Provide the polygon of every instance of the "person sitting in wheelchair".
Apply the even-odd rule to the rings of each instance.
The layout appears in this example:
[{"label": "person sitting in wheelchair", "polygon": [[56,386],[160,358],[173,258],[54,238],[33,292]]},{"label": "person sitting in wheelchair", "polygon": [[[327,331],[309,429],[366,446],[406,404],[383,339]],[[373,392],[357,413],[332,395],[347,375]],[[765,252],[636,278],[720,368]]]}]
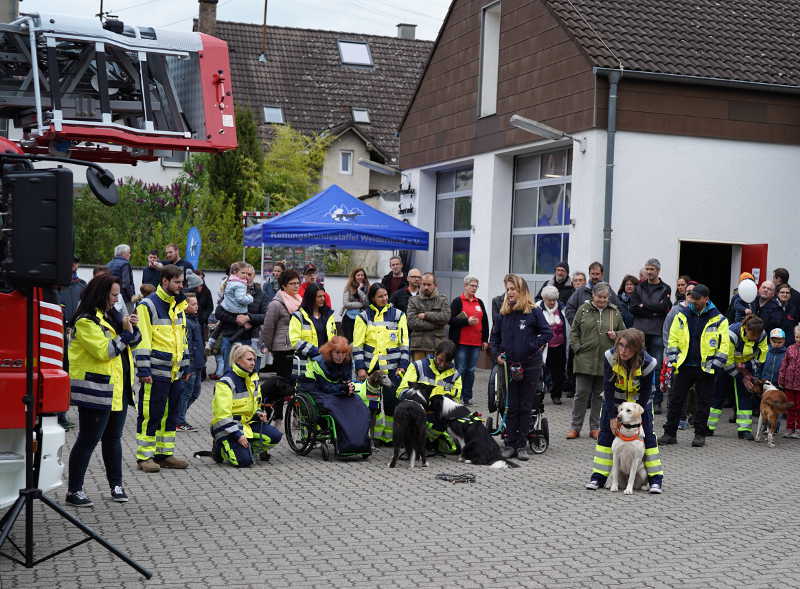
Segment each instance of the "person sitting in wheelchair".
[{"label": "person sitting in wheelchair", "polygon": [[369,453],[371,445],[369,437],[370,419],[369,409],[358,395],[352,381],[353,367],[351,346],[343,336],[335,336],[319,348],[318,354],[307,362],[306,367],[305,381],[299,385],[301,390],[310,394],[321,408],[332,416],[336,427],[336,450],[339,455],[346,454]]},{"label": "person sitting in wheelchair", "polygon": [[269,460],[269,449],[281,441],[282,435],[276,428],[266,423],[267,416],[261,409],[261,394],[256,370],[256,352],[251,346],[235,344],[230,354],[230,369],[216,382],[212,406],[211,432],[213,437],[212,456],[217,463],[227,463],[236,467],[250,467],[254,461],[254,452],[258,452],[261,460]]},{"label": "person sitting in wheelchair", "polygon": [[[462,379],[454,364],[456,346],[451,340],[444,340],[437,345],[433,354],[427,356],[410,364],[396,392],[397,397],[401,398],[404,391],[409,388],[415,383],[427,384],[433,387],[428,400],[437,395],[447,396],[459,403],[461,402]],[[431,420],[429,414],[428,429],[428,440],[435,450],[450,454],[455,453],[459,450],[454,441],[444,430],[445,426]]]}]

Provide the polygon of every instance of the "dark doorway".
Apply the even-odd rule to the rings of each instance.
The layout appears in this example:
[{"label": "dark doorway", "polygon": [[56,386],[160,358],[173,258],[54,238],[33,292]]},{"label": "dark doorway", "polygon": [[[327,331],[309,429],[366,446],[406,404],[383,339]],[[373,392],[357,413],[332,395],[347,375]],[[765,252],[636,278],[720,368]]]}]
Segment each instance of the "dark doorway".
[{"label": "dark doorway", "polygon": [[731,294],[731,278],[732,246],[728,244],[682,241],[680,245],[679,275],[689,275],[692,280],[704,284],[709,287],[712,301],[723,314],[727,312]]}]

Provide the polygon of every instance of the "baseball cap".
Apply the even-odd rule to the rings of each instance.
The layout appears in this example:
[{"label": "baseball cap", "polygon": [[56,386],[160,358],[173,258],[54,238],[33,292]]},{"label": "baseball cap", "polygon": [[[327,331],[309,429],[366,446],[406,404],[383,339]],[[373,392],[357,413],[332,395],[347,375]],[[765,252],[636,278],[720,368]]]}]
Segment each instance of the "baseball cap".
[{"label": "baseball cap", "polygon": [[769,335],[770,339],[778,338],[783,339],[785,339],[785,332],[780,328],[775,328],[771,330]]},{"label": "baseball cap", "polygon": [[306,275],[313,272],[317,272],[317,269],[315,265],[311,263],[308,263],[303,269],[303,275]]},{"label": "baseball cap", "polygon": [[697,299],[710,296],[710,292],[708,287],[703,284],[696,284],[690,292],[687,292],[687,298]]},{"label": "baseball cap", "polygon": [[754,281],[754,277],[751,273],[747,272],[742,272],[739,276],[739,281],[741,282],[742,280],[749,279]]}]

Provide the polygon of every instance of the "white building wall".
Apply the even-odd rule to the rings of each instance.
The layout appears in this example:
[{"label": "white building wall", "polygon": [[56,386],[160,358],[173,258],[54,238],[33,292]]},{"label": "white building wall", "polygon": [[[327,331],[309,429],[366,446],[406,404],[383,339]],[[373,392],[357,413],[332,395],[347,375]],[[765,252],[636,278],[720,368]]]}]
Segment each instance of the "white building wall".
[{"label": "white building wall", "polygon": [[617,134],[612,247],[612,284],[617,286],[625,272],[637,273],[648,257],[658,257],[662,264],[662,278],[673,286],[677,278],[681,240],[710,241],[747,244],[768,243],[768,270],[784,265],[793,275],[800,275],[800,265],[797,261],[797,188],[800,184],[800,147],[749,142],[623,132]]}]

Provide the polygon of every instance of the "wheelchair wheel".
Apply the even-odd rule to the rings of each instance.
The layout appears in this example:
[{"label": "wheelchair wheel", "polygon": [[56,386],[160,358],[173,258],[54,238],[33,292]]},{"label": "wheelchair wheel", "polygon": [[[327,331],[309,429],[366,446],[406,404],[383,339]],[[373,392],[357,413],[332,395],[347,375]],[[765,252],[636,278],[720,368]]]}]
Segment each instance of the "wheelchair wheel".
[{"label": "wheelchair wheel", "polygon": [[322,441],[320,445],[323,461],[327,462],[332,460],[332,456],[327,441]]},{"label": "wheelchair wheel", "polygon": [[502,369],[495,364],[490,375],[488,403],[490,416],[487,419],[487,428],[492,435],[498,435],[502,433],[504,416],[506,408],[506,395],[505,384]]},{"label": "wheelchair wheel", "polygon": [[532,453],[537,454],[542,454],[549,448],[549,425],[546,417],[542,416],[539,420],[539,427],[535,430],[534,430],[529,438],[529,447]]},{"label": "wheelchair wheel", "polygon": [[292,397],[285,410],[285,417],[284,422],[287,441],[291,449],[297,454],[302,456],[306,455],[313,449],[316,439],[316,432],[318,417],[316,408],[307,396],[298,394]]}]

